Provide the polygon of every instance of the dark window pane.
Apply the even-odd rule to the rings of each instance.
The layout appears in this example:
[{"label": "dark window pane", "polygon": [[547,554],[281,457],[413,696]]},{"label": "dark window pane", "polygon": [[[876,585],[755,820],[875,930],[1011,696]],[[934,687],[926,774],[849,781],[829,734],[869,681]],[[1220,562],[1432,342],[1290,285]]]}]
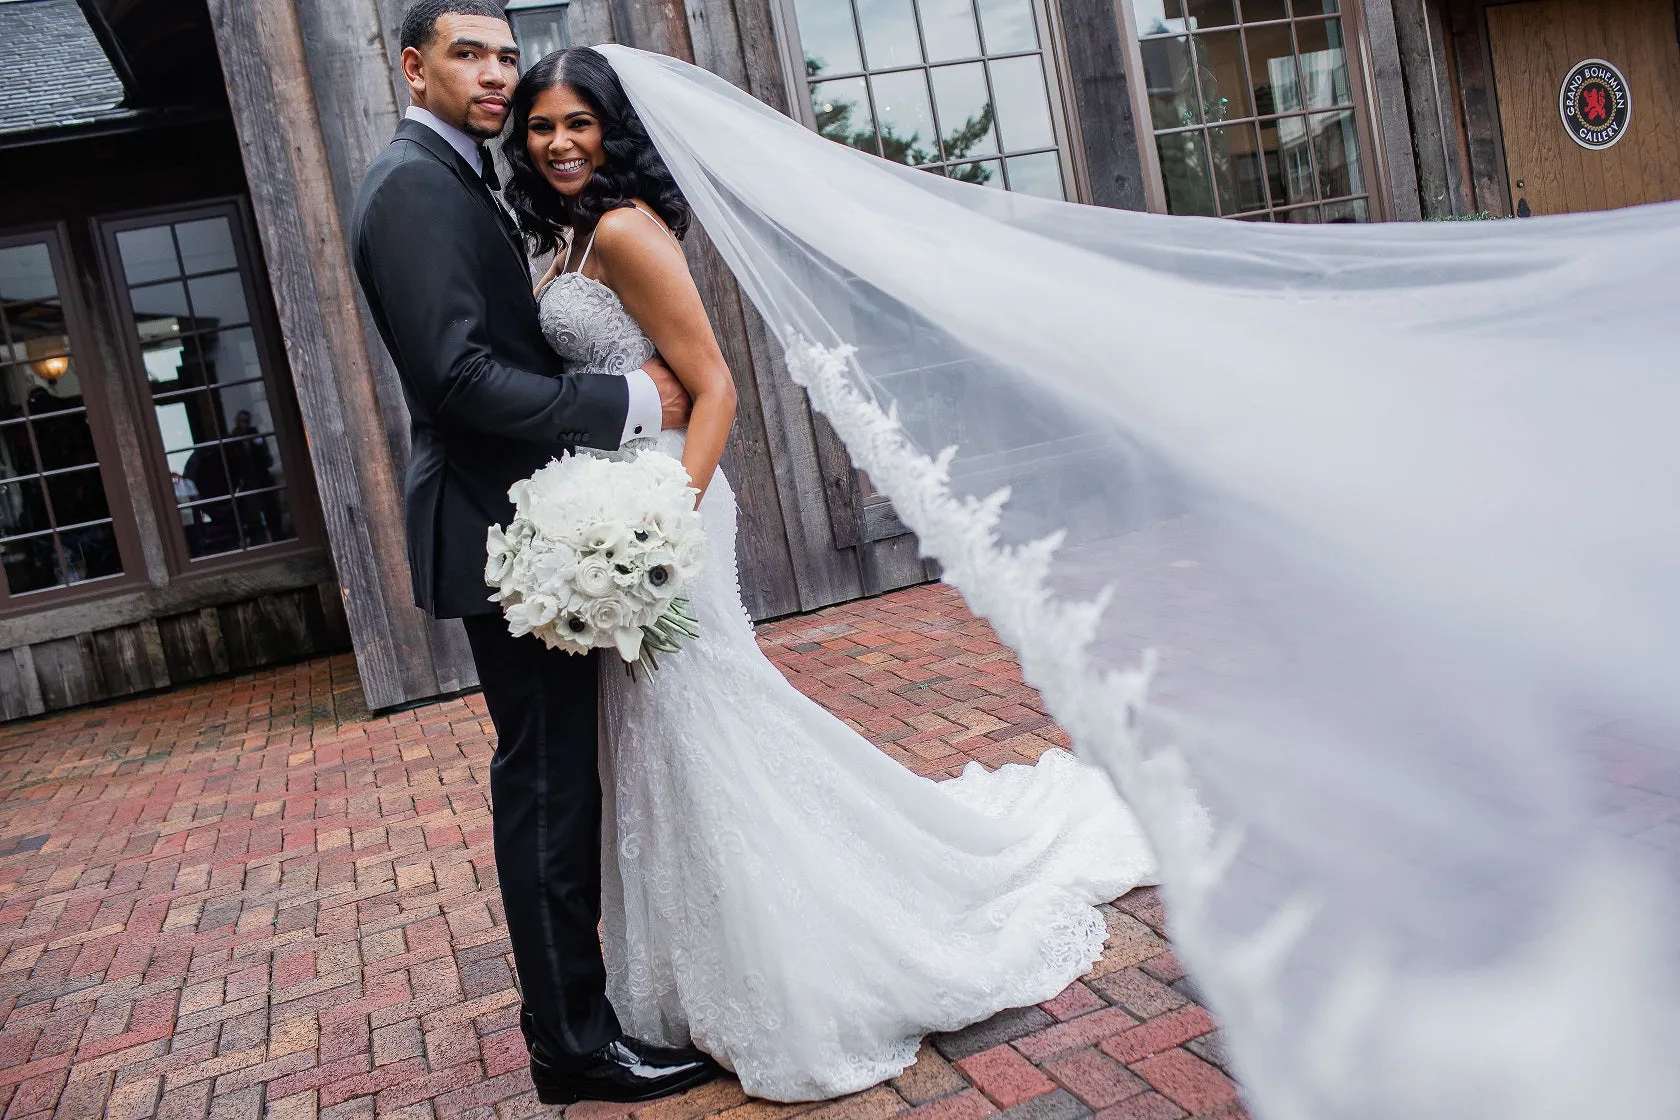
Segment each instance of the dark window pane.
[{"label": "dark window pane", "polygon": [[1199,70],[1203,109],[1209,122],[1243,119],[1253,114],[1239,33],[1233,31],[1195,36],[1194,44]]},{"label": "dark window pane", "polygon": [[1339,19],[1298,23],[1296,27],[1307,107],[1314,109],[1349,104],[1352,97]]},{"label": "dark window pane", "polygon": [[1266,202],[1262,165],[1257,145],[1254,124],[1244,124],[1209,130],[1212,164],[1222,214],[1232,214],[1265,208]]},{"label": "dark window pane", "polygon": [[913,165],[937,161],[939,157],[928,90],[926,70],[916,70],[877,76],[870,78],[878,118],[883,157],[896,162]]},{"label": "dark window pane", "polygon": [[1318,224],[1320,220],[1320,212],[1318,206],[1309,206],[1274,213],[1274,221],[1298,224]]},{"label": "dark window pane", "polygon": [[1294,0],[1295,15],[1299,18],[1315,14],[1337,14],[1339,10],[1338,0]]},{"label": "dark window pane", "polygon": [[1059,159],[1056,153],[1048,152],[1030,155],[1011,157],[1006,161],[1010,187],[1012,191],[1055,200],[1066,200]]},{"label": "dark window pane", "polygon": [[1261,123],[1260,130],[1267,175],[1274,206],[1307,201],[1315,197],[1310,158],[1306,145],[1306,118],[1297,116]]},{"label": "dark window pane", "polygon": [[944,133],[944,158],[951,159],[994,154],[998,151],[993,111],[987,88],[984,67],[980,62],[962,65],[937,68],[931,71],[933,86],[940,123]]},{"label": "dark window pane", "polygon": [[[911,0],[857,0],[857,12],[862,25],[865,58],[871,70],[921,63],[922,54]],[[885,110],[877,106],[884,118]]]},{"label": "dark window pane", "polygon": [[1041,57],[1035,55],[1002,60],[989,64],[1002,143],[1005,151],[1020,151],[1053,146],[1055,141]]},{"label": "dark window pane", "polygon": [[1169,213],[1182,214],[1215,215],[1216,210],[1206,158],[1203,134],[1200,130],[1157,136],[1157,146]]},{"label": "dark window pane", "polygon": [[0,249],[0,302],[29,301],[52,298],[58,294],[49,251],[45,244],[35,243]]},{"label": "dark window pane", "polygon": [[1359,142],[1353,111],[1347,110],[1326,114],[1316,114],[1311,118],[1321,197],[1326,199],[1364,193],[1364,185],[1359,160]]},{"label": "dark window pane", "polygon": [[0,484],[0,538],[46,530],[51,528],[42,486],[39,479],[26,479]]},{"label": "dark window pane", "polygon": [[1289,26],[1286,24],[1246,30],[1250,74],[1253,85],[1253,98],[1257,113],[1263,115],[1299,111],[1302,107],[1292,39]]},{"label": "dark window pane", "polygon": [[1133,14],[1137,33],[1142,36],[1188,31],[1181,0],[1133,0]]},{"label": "dark window pane", "polygon": [[123,570],[114,530],[110,522],[66,530],[58,535],[66,569],[64,582],[68,584],[121,574]]},{"label": "dark window pane", "polygon": [[228,269],[237,269],[238,265],[231,229],[226,217],[218,217],[182,223],[174,227],[183,264],[188,274],[204,273]]},{"label": "dark window pane", "polygon": [[945,170],[948,177],[975,184],[1001,189],[1004,185],[999,163],[997,160],[971,162],[954,165]]},{"label": "dark window pane", "polygon": [[224,384],[261,378],[261,367],[258,348],[252,332],[248,327],[202,336],[197,340],[208,384]]},{"label": "dark window pane", "polygon": [[290,514],[288,494],[284,488],[242,495],[237,500],[237,511],[247,547],[293,539],[295,531]]},{"label": "dark window pane", "polygon": [[1364,222],[1368,220],[1367,202],[1363,198],[1324,205],[1324,222],[1331,223],[1351,223]]},{"label": "dark window pane", "polygon": [[833,0],[796,0],[796,14],[808,77],[816,77],[822,74],[854,72],[863,68],[849,3],[837,3]]},{"label": "dark window pane", "polygon": [[265,489],[282,484],[285,480],[273,432],[254,433],[250,428],[243,431],[236,429],[234,435],[223,444],[223,452],[235,493]]},{"label": "dark window pane", "polygon": [[188,283],[196,328],[237,326],[249,320],[241,277],[236,271],[192,279]]},{"label": "dark window pane", "polygon": [[97,454],[85,410],[78,410],[39,417],[33,421],[35,440],[43,470],[53,470],[98,463]]},{"label": "dark window pane", "polygon": [[168,283],[138,287],[131,290],[131,301],[136,319],[141,321],[165,319],[179,320],[189,318],[190,314],[184,285],[178,281]]},{"label": "dark window pane", "polygon": [[65,340],[66,323],[62,306],[57,299],[43,299],[27,304],[14,304],[6,310],[4,317],[12,346],[8,358],[15,360],[30,359],[52,353],[60,353],[68,349]]},{"label": "dark window pane", "polygon": [[0,425],[0,479],[33,474],[38,470],[28,428],[22,420]]},{"label": "dark window pane", "polygon": [[1200,29],[1229,26],[1237,22],[1234,0],[1188,0],[1185,5],[1192,27]]},{"label": "dark window pane", "polygon": [[191,515],[193,524],[185,527],[189,555],[195,558],[237,550],[242,547],[241,536],[233,501],[223,498],[189,507],[182,512]]},{"label": "dark window pane", "polygon": [[951,59],[976,57],[981,53],[972,0],[921,0],[920,7],[923,31],[929,61],[936,62]]},{"label": "dark window pane", "polygon": [[978,0],[986,51],[989,55],[1039,49],[1039,40],[1031,0]]},{"label": "dark window pane", "polygon": [[126,279],[130,286],[179,277],[180,271],[170,227],[165,225],[124,231],[116,233],[116,240]]},{"label": "dark window pane", "polygon": [[110,513],[98,467],[47,476],[46,481],[54,518],[59,527],[107,519]]},{"label": "dark window pane", "polygon": [[1252,23],[1286,19],[1289,13],[1287,0],[1240,0],[1241,10],[1241,17],[1245,23]]},{"label": "dark window pane", "polygon": [[1153,125],[1158,130],[1199,123],[1201,119],[1196,94],[1188,37],[1145,41],[1140,44]]},{"label": "dark window pane", "polygon": [[814,84],[812,88],[813,111],[819,133],[832,140],[849,145],[872,154],[878,154],[876,133],[864,78],[855,78]]},{"label": "dark window pane", "polygon": [[53,538],[49,535],[0,544],[8,591],[14,595],[56,587],[64,584]]}]

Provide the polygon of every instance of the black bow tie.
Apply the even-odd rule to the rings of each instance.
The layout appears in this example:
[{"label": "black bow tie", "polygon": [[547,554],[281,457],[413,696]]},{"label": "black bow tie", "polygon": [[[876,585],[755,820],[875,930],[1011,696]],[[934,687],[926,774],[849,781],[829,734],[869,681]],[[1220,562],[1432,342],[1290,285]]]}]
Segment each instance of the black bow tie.
[{"label": "black bow tie", "polygon": [[501,187],[499,177],[495,169],[493,158],[487,146],[480,144],[477,148],[481,169],[480,176],[487,187],[492,191],[499,191]]}]

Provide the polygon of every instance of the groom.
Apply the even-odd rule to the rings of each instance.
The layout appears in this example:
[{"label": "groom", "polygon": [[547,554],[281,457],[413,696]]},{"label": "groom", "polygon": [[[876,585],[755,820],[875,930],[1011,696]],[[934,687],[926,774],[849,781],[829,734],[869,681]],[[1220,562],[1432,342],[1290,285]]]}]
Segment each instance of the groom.
[{"label": "groom", "polygon": [[407,544],[417,604],[438,618],[462,617],[499,742],[491,767],[495,855],[523,1003],[522,1021],[539,1098],[550,1105],[583,1099],[644,1100],[684,1089],[712,1077],[716,1067],[698,1051],[658,1048],[625,1036],[605,993],[605,971],[599,942],[601,791],[597,767],[597,660],[547,650],[535,637],[512,638],[484,583],[486,529],[513,518],[507,488],[558,455],[579,446],[615,449],[630,438],[686,423],[690,401],[669,370],[657,361],[627,377],[565,374],[541,332],[521,240],[495,196],[496,176],[483,142],[501,132],[520,56],[500,4],[492,0],[417,0],[403,16],[401,66],[413,100],[391,146],[373,163],[360,190],[353,222],[354,259],[362,290],[403,384],[412,426],[412,454],[406,481]]}]

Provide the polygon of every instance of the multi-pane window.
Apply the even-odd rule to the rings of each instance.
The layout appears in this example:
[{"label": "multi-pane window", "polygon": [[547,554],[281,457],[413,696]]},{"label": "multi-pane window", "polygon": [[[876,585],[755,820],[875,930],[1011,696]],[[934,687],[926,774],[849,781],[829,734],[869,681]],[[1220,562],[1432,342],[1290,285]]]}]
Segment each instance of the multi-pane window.
[{"label": "multi-pane window", "polygon": [[1043,13],[1035,0],[796,0],[794,5],[814,125],[825,136],[887,159],[968,181],[1059,199],[1067,196],[1055,114]]},{"label": "multi-pane window", "polygon": [[151,414],[168,474],[168,490],[189,559],[235,553],[296,538],[291,495],[275,422],[260,331],[253,320],[250,271],[231,207],[172,219],[122,223],[106,228],[145,379]]},{"label": "multi-pane window", "polygon": [[1167,212],[1295,222],[1363,221],[1370,217],[1369,185],[1361,161],[1361,140],[1356,95],[1338,0],[1132,0]]},{"label": "multi-pane window", "polygon": [[66,271],[57,238],[47,233],[0,239],[0,565],[3,569],[0,604],[21,596],[123,574],[123,563],[102,473],[67,315]]}]

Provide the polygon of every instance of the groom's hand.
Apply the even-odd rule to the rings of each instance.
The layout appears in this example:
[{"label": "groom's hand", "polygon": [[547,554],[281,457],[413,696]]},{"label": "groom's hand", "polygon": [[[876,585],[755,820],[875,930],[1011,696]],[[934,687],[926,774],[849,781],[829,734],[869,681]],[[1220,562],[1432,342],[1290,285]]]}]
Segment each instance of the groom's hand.
[{"label": "groom's hand", "polygon": [[662,428],[667,429],[683,428],[688,424],[692,403],[691,396],[661,358],[656,356],[642,367],[651,378],[659,393],[662,411]]}]

